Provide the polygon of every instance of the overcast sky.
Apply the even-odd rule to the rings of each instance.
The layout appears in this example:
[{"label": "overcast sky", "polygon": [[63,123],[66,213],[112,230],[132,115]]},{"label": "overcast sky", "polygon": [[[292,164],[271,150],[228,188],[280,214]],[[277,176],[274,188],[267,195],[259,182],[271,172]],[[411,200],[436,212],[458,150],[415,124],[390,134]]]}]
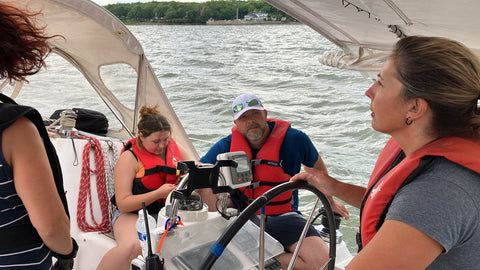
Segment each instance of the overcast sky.
[{"label": "overcast sky", "polygon": [[[92,1],[102,6],[110,4],[119,3],[126,3],[145,2],[151,2],[154,0],[94,0]],[[173,1],[182,2],[204,2],[207,0],[175,0]],[[158,1],[172,1],[170,0],[155,0]]]}]

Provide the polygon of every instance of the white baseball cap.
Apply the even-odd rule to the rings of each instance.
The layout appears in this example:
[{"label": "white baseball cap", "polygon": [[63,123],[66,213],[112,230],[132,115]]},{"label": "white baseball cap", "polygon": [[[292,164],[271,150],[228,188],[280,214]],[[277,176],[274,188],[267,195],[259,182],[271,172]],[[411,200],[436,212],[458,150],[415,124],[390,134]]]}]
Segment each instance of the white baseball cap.
[{"label": "white baseball cap", "polygon": [[263,106],[261,102],[256,95],[250,94],[242,94],[235,99],[232,104],[232,111],[234,120],[236,120],[245,112],[249,110],[259,110],[263,111],[264,110]]}]

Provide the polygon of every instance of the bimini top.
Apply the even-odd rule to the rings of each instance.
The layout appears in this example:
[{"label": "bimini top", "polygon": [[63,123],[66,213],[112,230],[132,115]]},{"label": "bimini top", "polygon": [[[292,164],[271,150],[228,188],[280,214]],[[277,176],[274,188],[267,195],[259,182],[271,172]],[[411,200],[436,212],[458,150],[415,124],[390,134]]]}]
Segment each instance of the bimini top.
[{"label": "bimini top", "polygon": [[419,35],[424,36],[440,36],[456,40],[464,44],[480,56],[480,17],[477,13],[480,9],[480,2],[473,0],[462,0],[454,1],[446,0],[430,1],[408,0],[264,0],[289,14],[310,27],[338,46],[338,50],[325,52],[320,58],[321,64],[347,69],[356,70],[369,77],[376,75],[396,41],[403,36]]},{"label": "bimini top", "polygon": [[[26,1],[4,0],[19,7],[42,12],[37,18],[38,24],[45,26],[46,35],[60,35],[51,41],[53,52],[61,56],[79,70],[92,86],[98,95],[121,123],[121,130],[110,130],[108,135],[128,139],[135,135],[140,108],[144,105],[158,105],[159,110],[170,120],[174,138],[198,159],[198,155],[179,120],[144,53],[142,46],[122,22],[112,14],[102,7],[88,0],[32,0]],[[136,89],[132,89],[131,93],[135,98],[134,104],[129,107],[121,102],[115,94],[114,89],[109,89],[102,78],[101,68],[116,64],[127,65],[132,75]]]}]

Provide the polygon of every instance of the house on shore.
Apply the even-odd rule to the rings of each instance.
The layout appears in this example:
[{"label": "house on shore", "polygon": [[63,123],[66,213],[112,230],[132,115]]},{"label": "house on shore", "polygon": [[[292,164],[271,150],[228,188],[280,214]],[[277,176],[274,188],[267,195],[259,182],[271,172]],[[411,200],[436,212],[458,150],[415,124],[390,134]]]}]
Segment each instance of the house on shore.
[{"label": "house on shore", "polygon": [[257,11],[250,14],[245,15],[244,18],[245,21],[267,21],[268,19],[268,13],[261,11]]}]

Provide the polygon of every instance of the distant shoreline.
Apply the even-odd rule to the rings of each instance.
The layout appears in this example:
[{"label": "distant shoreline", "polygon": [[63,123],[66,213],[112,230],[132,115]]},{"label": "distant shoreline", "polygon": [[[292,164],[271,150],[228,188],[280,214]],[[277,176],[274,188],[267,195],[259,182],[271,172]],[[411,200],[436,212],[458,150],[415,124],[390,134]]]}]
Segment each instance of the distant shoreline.
[{"label": "distant shoreline", "polygon": [[208,25],[246,25],[265,24],[301,24],[300,22],[272,21],[255,21],[235,20],[212,20],[205,23]]},{"label": "distant shoreline", "polygon": [[296,24],[302,24],[301,22],[293,21],[284,22],[280,21],[254,21],[234,20],[218,20],[214,21],[207,21],[205,24],[201,23],[187,23],[155,22],[123,22],[127,25],[262,25],[266,24],[270,25],[274,25],[289,24],[287,25]]}]

